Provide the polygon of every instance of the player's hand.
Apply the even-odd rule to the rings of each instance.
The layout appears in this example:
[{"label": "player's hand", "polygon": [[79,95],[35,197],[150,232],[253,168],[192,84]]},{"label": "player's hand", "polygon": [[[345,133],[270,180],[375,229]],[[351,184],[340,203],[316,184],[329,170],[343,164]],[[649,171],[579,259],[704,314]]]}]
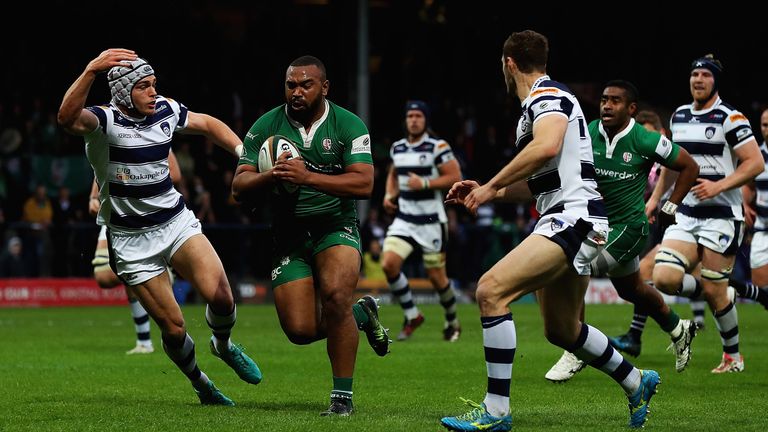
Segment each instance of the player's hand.
[{"label": "player's hand", "polygon": [[276,161],[272,170],[273,177],[279,180],[293,183],[299,185],[308,184],[308,179],[311,173],[306,167],[304,160],[299,157],[288,159],[290,153],[286,152],[280,155]]},{"label": "player's hand", "polygon": [[464,205],[467,195],[473,190],[480,187],[479,183],[473,180],[464,180],[455,183],[448,192],[446,196],[445,203],[448,204]]},{"label": "player's hand", "polygon": [[96,198],[91,198],[89,199],[88,210],[90,215],[95,217],[98,213],[100,209],[100,201]]},{"label": "player's hand", "polygon": [[697,199],[701,201],[712,198],[723,192],[719,182],[714,182],[706,179],[698,178],[697,181],[698,184],[691,188],[691,192],[693,192]]},{"label": "player's hand", "polygon": [[395,214],[398,208],[397,201],[397,196],[387,197],[385,196],[382,203],[384,209],[386,213],[391,214]]},{"label": "player's hand", "polygon": [[751,205],[745,202],[744,201],[743,206],[744,210],[745,222],[748,227],[753,227],[756,219],[757,214],[756,213],[756,209]]},{"label": "player's hand", "polygon": [[658,200],[654,199],[653,197],[649,197],[648,201],[645,204],[645,214],[651,224],[655,222],[655,215],[658,205]]},{"label": "player's hand", "polygon": [[131,66],[127,61],[136,60],[138,57],[133,50],[118,48],[113,48],[104,51],[87,65],[86,70],[93,73],[97,73],[104,72],[116,66]]},{"label": "player's hand", "polygon": [[408,172],[409,177],[407,183],[410,190],[420,190],[427,189],[425,186],[426,183],[424,178],[412,172]]}]

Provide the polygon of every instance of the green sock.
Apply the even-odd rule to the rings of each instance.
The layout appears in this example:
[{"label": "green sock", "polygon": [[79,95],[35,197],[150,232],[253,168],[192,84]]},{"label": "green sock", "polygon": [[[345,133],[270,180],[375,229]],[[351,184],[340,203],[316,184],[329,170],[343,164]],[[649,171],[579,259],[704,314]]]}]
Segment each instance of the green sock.
[{"label": "green sock", "polygon": [[359,303],[355,303],[352,307],[353,315],[359,329],[362,329],[364,325],[369,322],[369,318]]},{"label": "green sock", "polygon": [[672,310],[670,308],[670,313],[665,316],[659,318],[661,319],[656,319],[657,322],[662,329],[663,330],[668,333],[675,329],[680,321],[680,317]]},{"label": "green sock", "polygon": [[352,392],[352,387],[353,379],[352,377],[344,378],[333,376],[333,389],[332,394],[339,393],[345,395],[351,396]]}]

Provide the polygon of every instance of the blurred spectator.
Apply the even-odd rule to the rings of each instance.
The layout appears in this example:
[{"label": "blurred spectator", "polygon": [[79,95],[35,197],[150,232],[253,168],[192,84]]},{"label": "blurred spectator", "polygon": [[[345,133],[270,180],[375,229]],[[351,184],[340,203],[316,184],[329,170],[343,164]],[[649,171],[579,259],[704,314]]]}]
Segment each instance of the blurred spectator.
[{"label": "blurred spectator", "polygon": [[362,244],[366,248],[370,245],[372,240],[378,240],[379,244],[383,244],[386,233],[386,224],[381,220],[379,208],[371,205],[368,210],[367,218],[363,223],[360,230]]},{"label": "blurred spectator", "polygon": [[195,161],[190,151],[190,143],[184,139],[174,151],[183,178],[193,178],[195,173]]},{"label": "blurred spectator", "polygon": [[28,276],[28,273],[26,265],[22,256],[22,240],[17,236],[13,236],[8,241],[6,250],[0,254],[0,277],[6,278],[13,277],[24,277]]},{"label": "blurred spectator", "polygon": [[22,220],[29,224],[28,238],[33,242],[34,246],[31,254],[27,254],[32,263],[37,264],[37,269],[31,273],[40,276],[48,276],[52,273],[50,268],[51,242],[49,228],[53,219],[53,206],[47,195],[46,187],[43,185],[38,185],[35,189],[34,195],[28,198],[23,207],[23,213]]},{"label": "blurred spectator", "polygon": [[378,238],[372,238],[368,244],[367,242],[367,247],[368,251],[363,254],[363,265],[362,272],[365,279],[386,282],[386,277],[381,264],[381,256],[382,246]]},{"label": "blurred spectator", "polygon": [[216,217],[211,202],[211,193],[206,189],[201,177],[195,176],[193,180],[194,197],[195,197],[191,207],[197,217],[201,222],[213,224],[216,223]]},{"label": "blurred spectator", "polygon": [[47,191],[45,185],[38,185],[33,196],[29,197],[25,202],[23,209],[23,221],[30,223],[36,229],[46,229],[52,223],[53,217],[53,207],[51,202],[47,195]]}]

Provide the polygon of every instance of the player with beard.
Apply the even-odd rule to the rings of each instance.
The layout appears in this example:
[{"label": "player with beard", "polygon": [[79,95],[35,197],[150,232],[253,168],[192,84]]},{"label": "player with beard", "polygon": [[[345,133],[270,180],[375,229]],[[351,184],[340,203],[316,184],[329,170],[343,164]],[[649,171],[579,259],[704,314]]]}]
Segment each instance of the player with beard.
[{"label": "player with beard", "polygon": [[[241,158],[232,186],[235,199],[248,202],[258,190],[270,190],[280,182],[288,182],[299,186],[295,193],[273,193],[271,197],[275,216],[272,224],[274,243],[272,279],[275,305],[282,328],[291,342],[302,345],[325,339],[333,375],[330,407],[320,415],[349,416],[352,412],[352,382],[358,343],[358,328],[366,332],[369,342],[379,356],[387,355],[390,339],[378,320],[377,303],[371,296],[365,296],[353,305],[353,296],[358,281],[362,256],[355,199],[369,199],[373,188],[373,167],[368,129],[359,117],[326,99],[330,85],[324,64],[314,56],[303,56],[293,61],[287,69],[284,82],[286,102],[261,116],[248,131],[244,143],[246,151]],[[300,158],[288,159],[286,154],[280,156],[271,170],[258,172],[258,153],[263,142],[274,135],[280,135],[294,142],[301,154]]]},{"label": "player with beard", "polygon": [[[711,373],[739,372],[744,369],[744,361],[739,349],[738,313],[727,293],[728,282],[743,234],[744,220],[740,187],[755,179],[764,169],[764,161],[748,120],[744,115],[719,97],[719,86],[722,80],[723,66],[714,56],[708,55],[692,61],[689,71],[689,90],[694,102],[677,108],[670,122],[673,141],[688,151],[700,166],[698,182],[685,197],[676,214],[676,223],[667,229],[656,259],[653,275],[654,285],[664,292],[694,298],[705,297],[712,311],[720,334],[723,351],[721,362]],[[701,262],[701,281],[686,273]],[[664,176],[657,187],[667,190],[670,182]]]}]

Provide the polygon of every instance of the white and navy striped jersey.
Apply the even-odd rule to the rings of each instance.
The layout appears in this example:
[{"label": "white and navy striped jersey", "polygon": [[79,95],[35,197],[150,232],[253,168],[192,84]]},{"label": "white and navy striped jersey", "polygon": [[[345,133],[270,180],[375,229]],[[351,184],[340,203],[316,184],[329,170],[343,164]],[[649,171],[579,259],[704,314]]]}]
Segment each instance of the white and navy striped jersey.
[{"label": "white and navy striped jersey", "polygon": [[443,164],[455,158],[448,142],[431,137],[425,133],[420,141],[411,144],[404,138],[392,144],[390,153],[399,186],[398,211],[396,217],[408,222],[416,224],[438,223],[447,222],[441,191],[432,189],[424,190],[411,190],[407,185],[410,171],[428,180],[440,177],[438,168]]},{"label": "white and navy striped jersey", "polygon": [[113,105],[86,108],[98,117],[99,127],[85,136],[86,154],[93,169],[100,192],[101,207],[96,222],[116,230],[138,231],[148,229],[168,222],[181,212],[185,207],[182,195],[174,189],[170,176],[168,160],[173,132],[186,128],[188,111],[184,104],[158,96],[153,115],[140,119],[128,117]]},{"label": "white and navy striped jersey", "polygon": [[756,194],[756,211],[757,215],[754,226],[754,231],[768,231],[768,145],[764,141],[760,147],[761,153],[765,163],[765,170],[755,178]]},{"label": "white and navy striped jersey", "polygon": [[[670,123],[673,141],[687,150],[700,167],[700,178],[717,181],[733,173],[738,162],[734,150],[753,138],[753,133],[748,120],[743,114],[724,102],[718,97],[712,107],[698,111],[694,110],[692,104],[684,105],[678,108],[672,116]],[[715,197],[700,202],[691,191],[687,194],[678,210],[683,214],[695,218],[718,218],[743,220],[742,197],[738,187],[721,193]]]},{"label": "white and navy striped jersey", "polygon": [[551,80],[549,76],[545,75],[535,81],[528,96],[522,103],[522,115],[518,123],[517,130],[516,150],[520,153],[533,139],[533,126],[536,121],[548,115],[561,115],[569,119],[563,145],[558,155],[548,161],[535,173],[527,179],[528,186],[536,200],[536,209],[542,216],[555,213],[568,213],[592,222],[608,223],[604,204],[597,187],[591,140],[585,119],[579,103],[571,91],[561,83]]}]

